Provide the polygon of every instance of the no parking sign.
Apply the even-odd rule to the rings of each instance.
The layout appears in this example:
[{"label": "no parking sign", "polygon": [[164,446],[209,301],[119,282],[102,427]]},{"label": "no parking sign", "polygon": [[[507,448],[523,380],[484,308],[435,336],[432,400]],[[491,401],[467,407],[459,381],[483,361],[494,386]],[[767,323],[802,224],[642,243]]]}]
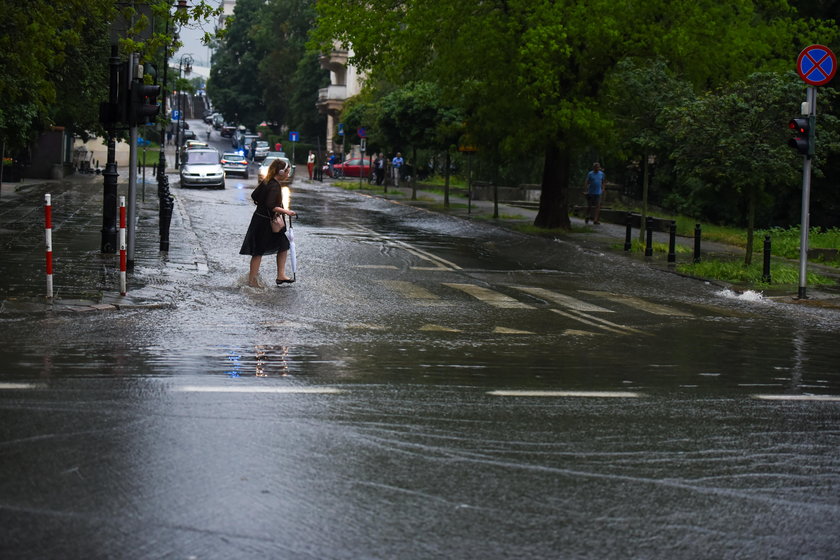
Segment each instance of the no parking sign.
[{"label": "no parking sign", "polygon": [[803,81],[813,86],[819,86],[824,85],[830,81],[835,75],[837,68],[837,60],[835,55],[829,48],[822,45],[812,45],[807,47],[799,54],[796,66],[797,72]]}]

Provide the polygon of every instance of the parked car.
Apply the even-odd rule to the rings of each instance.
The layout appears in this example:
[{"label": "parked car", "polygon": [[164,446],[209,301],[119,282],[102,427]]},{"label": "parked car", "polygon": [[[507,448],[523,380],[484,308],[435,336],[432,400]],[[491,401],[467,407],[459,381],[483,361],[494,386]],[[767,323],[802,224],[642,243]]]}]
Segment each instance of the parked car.
[{"label": "parked car", "polygon": [[259,168],[258,172],[259,180],[262,181],[266,178],[267,173],[272,161],[276,159],[281,159],[286,161],[288,165],[291,165],[291,172],[288,179],[292,179],[294,176],[295,167],[292,165],[290,160],[284,156],[270,155],[272,154],[283,153],[281,152],[269,152],[269,154],[262,162]]},{"label": "parked car", "polygon": [[263,140],[257,140],[256,145],[255,152],[252,158],[256,161],[261,161],[265,159],[270,151],[270,147],[268,142]]},{"label": "parked car", "polygon": [[181,163],[180,172],[181,187],[213,187],[221,189],[225,189],[225,176],[218,150],[207,148],[186,150]]},{"label": "parked car", "polygon": [[246,157],[240,152],[227,152],[222,155],[221,163],[226,175],[229,174],[235,174],[242,175],[245,179],[249,179],[249,163]]},{"label": "parked car", "polygon": [[369,177],[373,169],[370,157],[363,158],[351,158],[342,163],[336,164],[333,166],[339,173],[345,177]]}]

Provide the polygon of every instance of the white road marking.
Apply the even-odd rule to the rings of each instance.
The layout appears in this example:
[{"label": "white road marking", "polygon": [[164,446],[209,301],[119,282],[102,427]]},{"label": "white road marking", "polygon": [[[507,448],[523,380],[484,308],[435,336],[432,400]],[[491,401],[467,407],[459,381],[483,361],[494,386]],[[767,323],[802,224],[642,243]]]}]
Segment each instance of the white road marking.
[{"label": "white road marking", "polygon": [[600,329],[619,334],[648,334],[633,328],[616,324],[597,317],[582,316],[578,313],[564,311],[556,309],[551,309],[551,311],[561,315]]},{"label": "white road marking", "polygon": [[640,398],[644,396],[642,393],[622,391],[576,391],[522,390],[497,390],[488,392],[487,394],[495,396],[532,397],[575,398]]},{"label": "white road marking", "polygon": [[419,328],[420,331],[435,332],[445,332],[458,333],[462,332],[461,330],[454,328],[433,324],[425,324]]},{"label": "white road marking", "polygon": [[583,312],[613,313],[613,311],[566,295],[542,288],[521,286],[513,286],[519,290],[525,292],[542,299],[556,303],[570,309]]},{"label": "white road marking", "polygon": [[777,395],[770,394],[766,395],[756,394],[751,396],[755,399],[773,401],[802,401],[825,402],[840,402],[840,396],[828,395]]},{"label": "white road marking", "polygon": [[460,290],[470,295],[483,302],[498,308],[509,309],[534,309],[530,305],[520,302],[504,294],[482,287],[472,284],[450,283],[444,283],[443,285]]},{"label": "white road marking", "polygon": [[440,300],[439,296],[431,292],[425,288],[413,282],[403,281],[386,281],[388,280],[382,282],[383,284],[409,298],[413,299]]},{"label": "white road marking", "polygon": [[462,268],[454,263],[410,244],[379,233],[362,226],[356,226],[355,229],[362,231],[368,234],[373,238],[378,239],[385,243],[399,247],[425,261],[429,262],[435,265],[431,270],[459,270]]},{"label": "white road marking", "polygon": [[30,383],[20,383],[4,382],[0,382],[0,390],[29,390],[38,388],[40,386],[38,384]]},{"label": "white road marking", "polygon": [[275,387],[253,386],[182,386],[172,389],[176,392],[203,393],[257,393],[280,394],[336,394],[345,392],[339,389],[330,387]]},{"label": "white road marking", "polygon": [[681,317],[693,317],[691,313],[667,306],[646,301],[642,299],[631,296],[600,291],[580,290],[584,293],[604,298],[611,301],[629,306],[652,314],[659,315]]},{"label": "white road marking", "polygon": [[498,334],[526,335],[532,335],[536,333],[529,331],[527,331],[510,328],[498,326],[494,328],[493,333]]}]

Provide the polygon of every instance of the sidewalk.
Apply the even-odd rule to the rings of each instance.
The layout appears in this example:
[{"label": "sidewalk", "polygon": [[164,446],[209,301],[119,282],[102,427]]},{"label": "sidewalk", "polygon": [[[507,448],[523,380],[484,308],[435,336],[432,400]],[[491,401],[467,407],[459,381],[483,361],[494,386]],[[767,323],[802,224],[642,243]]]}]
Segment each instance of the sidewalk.
[{"label": "sidewalk", "polygon": [[[127,295],[120,296],[118,254],[101,254],[103,175],[78,174],[57,180],[26,180],[0,185],[0,246],[4,247],[0,266],[3,282],[0,286],[0,313],[45,311],[82,312],[171,306],[175,304],[174,283],[166,280],[174,275],[207,271],[206,257],[200,253],[186,213],[176,196],[170,231],[170,249],[168,253],[159,252],[159,206],[156,181],[148,170],[145,183],[138,176],[137,195],[137,221],[133,271],[127,275]],[[46,299],[44,196],[51,194],[53,218],[53,299]],[[118,197],[127,193],[127,169],[119,167]],[[167,167],[171,190],[177,182],[177,175],[172,167]],[[167,159],[174,158],[174,148],[167,147]]]},{"label": "sidewalk", "polygon": [[[533,224],[537,214],[537,205],[532,203],[502,202],[498,204],[498,219],[494,219],[494,201],[473,200],[468,204],[467,198],[450,195],[450,210],[442,208],[444,197],[441,193],[417,190],[417,200],[411,200],[411,188],[403,186],[396,188],[389,186],[387,194],[383,188],[363,182],[360,189],[358,178],[325,179],[324,183],[418,207],[466,219],[486,221],[497,226],[514,230],[519,226]],[[650,257],[623,250],[626,237],[626,225],[603,222],[598,225],[586,224],[583,219],[572,215],[570,219],[573,230],[556,236],[596,251],[622,254],[628,258],[640,261],[668,273],[680,274],[673,263],[667,263],[667,254],[657,253]],[[797,288],[771,288],[765,291],[765,297],[779,302],[840,310],[840,269],[808,262],[808,270],[834,279],[839,283],[835,286],[806,287],[807,299],[799,300]],[[701,256],[705,259],[744,261],[744,248],[706,241],[701,242]],[[677,264],[688,262],[693,259],[694,239],[677,236],[676,245],[688,248],[688,252],[676,253]],[[696,278],[736,292],[742,291],[739,287],[713,279]],[[653,243],[668,245],[670,236],[664,232],[653,232]],[[639,229],[632,229],[631,234],[633,242],[638,239]],[[790,264],[798,267],[798,261]]]}]

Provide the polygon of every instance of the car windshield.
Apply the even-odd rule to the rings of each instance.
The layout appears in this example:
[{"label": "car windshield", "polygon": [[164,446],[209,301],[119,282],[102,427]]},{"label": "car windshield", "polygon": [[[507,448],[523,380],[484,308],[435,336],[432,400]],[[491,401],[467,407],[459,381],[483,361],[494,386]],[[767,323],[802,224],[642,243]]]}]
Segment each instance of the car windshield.
[{"label": "car windshield", "polygon": [[269,145],[267,141],[258,141],[256,145],[257,147],[262,148],[267,148]]},{"label": "car windshield", "polygon": [[246,159],[243,155],[236,153],[226,153],[228,154],[224,154],[223,159],[227,160],[228,161],[242,161]]},{"label": "car windshield", "polygon": [[216,153],[207,151],[187,151],[185,155],[186,163],[193,164],[218,164],[219,162],[218,156]]}]

